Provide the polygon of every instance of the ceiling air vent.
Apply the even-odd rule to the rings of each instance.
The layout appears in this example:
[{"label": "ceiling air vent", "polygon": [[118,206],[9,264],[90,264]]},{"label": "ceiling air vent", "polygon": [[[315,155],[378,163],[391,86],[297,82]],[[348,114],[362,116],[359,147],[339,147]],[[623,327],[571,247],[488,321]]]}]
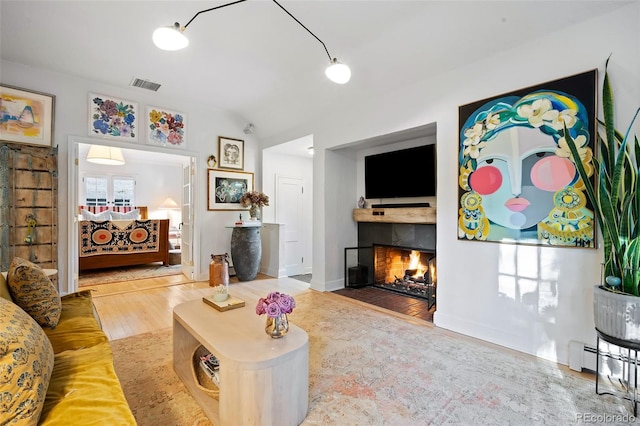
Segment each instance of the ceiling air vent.
[{"label": "ceiling air vent", "polygon": [[133,78],[133,79],[130,84],[131,86],[145,89],[155,91],[157,92],[161,86],[161,84],[156,83],[146,80],[137,78]]}]

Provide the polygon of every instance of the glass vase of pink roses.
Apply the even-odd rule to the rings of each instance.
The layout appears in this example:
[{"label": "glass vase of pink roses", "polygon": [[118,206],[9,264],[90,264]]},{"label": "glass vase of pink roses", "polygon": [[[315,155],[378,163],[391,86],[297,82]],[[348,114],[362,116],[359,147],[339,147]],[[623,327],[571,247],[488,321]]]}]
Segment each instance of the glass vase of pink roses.
[{"label": "glass vase of pink roses", "polygon": [[291,314],[295,306],[295,301],[293,297],[283,293],[275,292],[271,292],[264,298],[260,298],[256,306],[256,314],[261,315],[266,314],[267,316],[265,328],[265,332],[272,338],[281,338],[288,332],[289,328],[287,314]]}]

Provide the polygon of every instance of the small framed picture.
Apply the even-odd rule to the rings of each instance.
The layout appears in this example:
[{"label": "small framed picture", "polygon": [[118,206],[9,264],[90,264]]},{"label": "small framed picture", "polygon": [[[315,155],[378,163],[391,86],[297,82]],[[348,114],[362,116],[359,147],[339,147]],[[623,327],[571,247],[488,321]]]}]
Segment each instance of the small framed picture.
[{"label": "small framed picture", "polygon": [[89,135],[102,137],[124,141],[136,142],[138,139],[138,104],[134,102],[114,97],[89,93],[89,108],[88,121]]},{"label": "small framed picture", "polygon": [[218,154],[218,163],[220,168],[231,169],[244,170],[244,141],[242,140],[224,137],[220,136],[218,139],[219,149]]},{"label": "small framed picture", "polygon": [[220,210],[247,210],[240,203],[240,199],[245,192],[253,190],[253,182],[254,174],[249,172],[238,172],[216,169],[207,169],[208,174],[207,185],[208,189],[207,198],[207,210],[213,211]]},{"label": "small framed picture", "polygon": [[147,143],[155,145],[177,148],[186,148],[186,119],[185,114],[163,108],[147,106],[147,117],[148,134]]},{"label": "small framed picture", "polygon": [[0,140],[42,146],[52,146],[53,138],[54,108],[55,96],[53,95],[5,85],[0,85]]}]

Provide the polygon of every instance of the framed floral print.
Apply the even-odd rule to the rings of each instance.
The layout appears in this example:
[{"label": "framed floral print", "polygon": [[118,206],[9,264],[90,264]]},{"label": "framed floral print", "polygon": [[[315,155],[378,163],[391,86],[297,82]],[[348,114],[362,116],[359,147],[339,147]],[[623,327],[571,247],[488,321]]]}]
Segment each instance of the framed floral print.
[{"label": "framed floral print", "polygon": [[185,114],[163,108],[147,106],[147,117],[148,132],[147,143],[151,144],[177,148],[186,148],[186,119]]},{"label": "framed floral print", "polygon": [[54,108],[55,96],[53,95],[5,85],[0,85],[0,140],[11,142],[44,146],[52,146],[53,140]]},{"label": "framed floral print", "polygon": [[254,174],[249,172],[239,172],[216,169],[207,169],[208,176],[207,183],[208,190],[207,205],[207,210],[213,211],[220,210],[247,210],[240,203],[240,198],[248,191],[252,191]]},{"label": "framed floral print", "polygon": [[459,107],[458,239],[540,245],[575,247],[596,247],[595,221],[593,208],[586,196],[584,183],[581,179],[565,138],[567,131],[575,142],[581,155],[580,161],[589,172],[593,183],[596,174],[593,159],[596,138],[596,105],[597,71],[594,70],[504,94]]},{"label": "framed floral print", "polygon": [[138,140],[137,136],[138,116],[138,104],[134,102],[114,97],[89,93],[89,117],[88,121],[89,133],[92,136],[97,136],[124,141],[129,141],[134,142]]},{"label": "framed floral print", "polygon": [[219,149],[218,156],[219,168],[232,169],[244,170],[244,141],[242,140],[224,137],[218,137],[218,145]]}]

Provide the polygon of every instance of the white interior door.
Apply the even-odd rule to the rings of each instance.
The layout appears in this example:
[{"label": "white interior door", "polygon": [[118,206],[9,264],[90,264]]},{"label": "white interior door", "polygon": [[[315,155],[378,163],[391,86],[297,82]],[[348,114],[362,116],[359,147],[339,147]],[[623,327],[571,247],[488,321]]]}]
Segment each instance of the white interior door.
[{"label": "white interior door", "polygon": [[193,279],[194,262],[193,261],[193,188],[195,172],[195,159],[191,158],[189,164],[183,167],[183,180],[182,203],[181,210],[182,214],[181,251],[181,259],[182,273],[190,279]]},{"label": "white interior door", "polygon": [[284,260],[285,272],[287,276],[303,274],[304,238],[304,233],[302,228],[303,222],[303,179],[298,177],[291,177],[277,176],[276,211],[276,222],[284,224],[284,252],[285,250]]},{"label": "white interior door", "polygon": [[[69,145],[69,150],[68,163],[69,167],[68,184],[68,204],[69,211],[68,224],[68,233],[69,239],[67,245],[69,257],[68,258],[68,271],[67,279],[68,285],[66,292],[70,293],[78,291],[79,272],[78,213],[77,209],[78,203],[79,170],[79,149],[78,144],[75,140],[71,139]],[[64,288],[60,289],[64,292]]]}]

